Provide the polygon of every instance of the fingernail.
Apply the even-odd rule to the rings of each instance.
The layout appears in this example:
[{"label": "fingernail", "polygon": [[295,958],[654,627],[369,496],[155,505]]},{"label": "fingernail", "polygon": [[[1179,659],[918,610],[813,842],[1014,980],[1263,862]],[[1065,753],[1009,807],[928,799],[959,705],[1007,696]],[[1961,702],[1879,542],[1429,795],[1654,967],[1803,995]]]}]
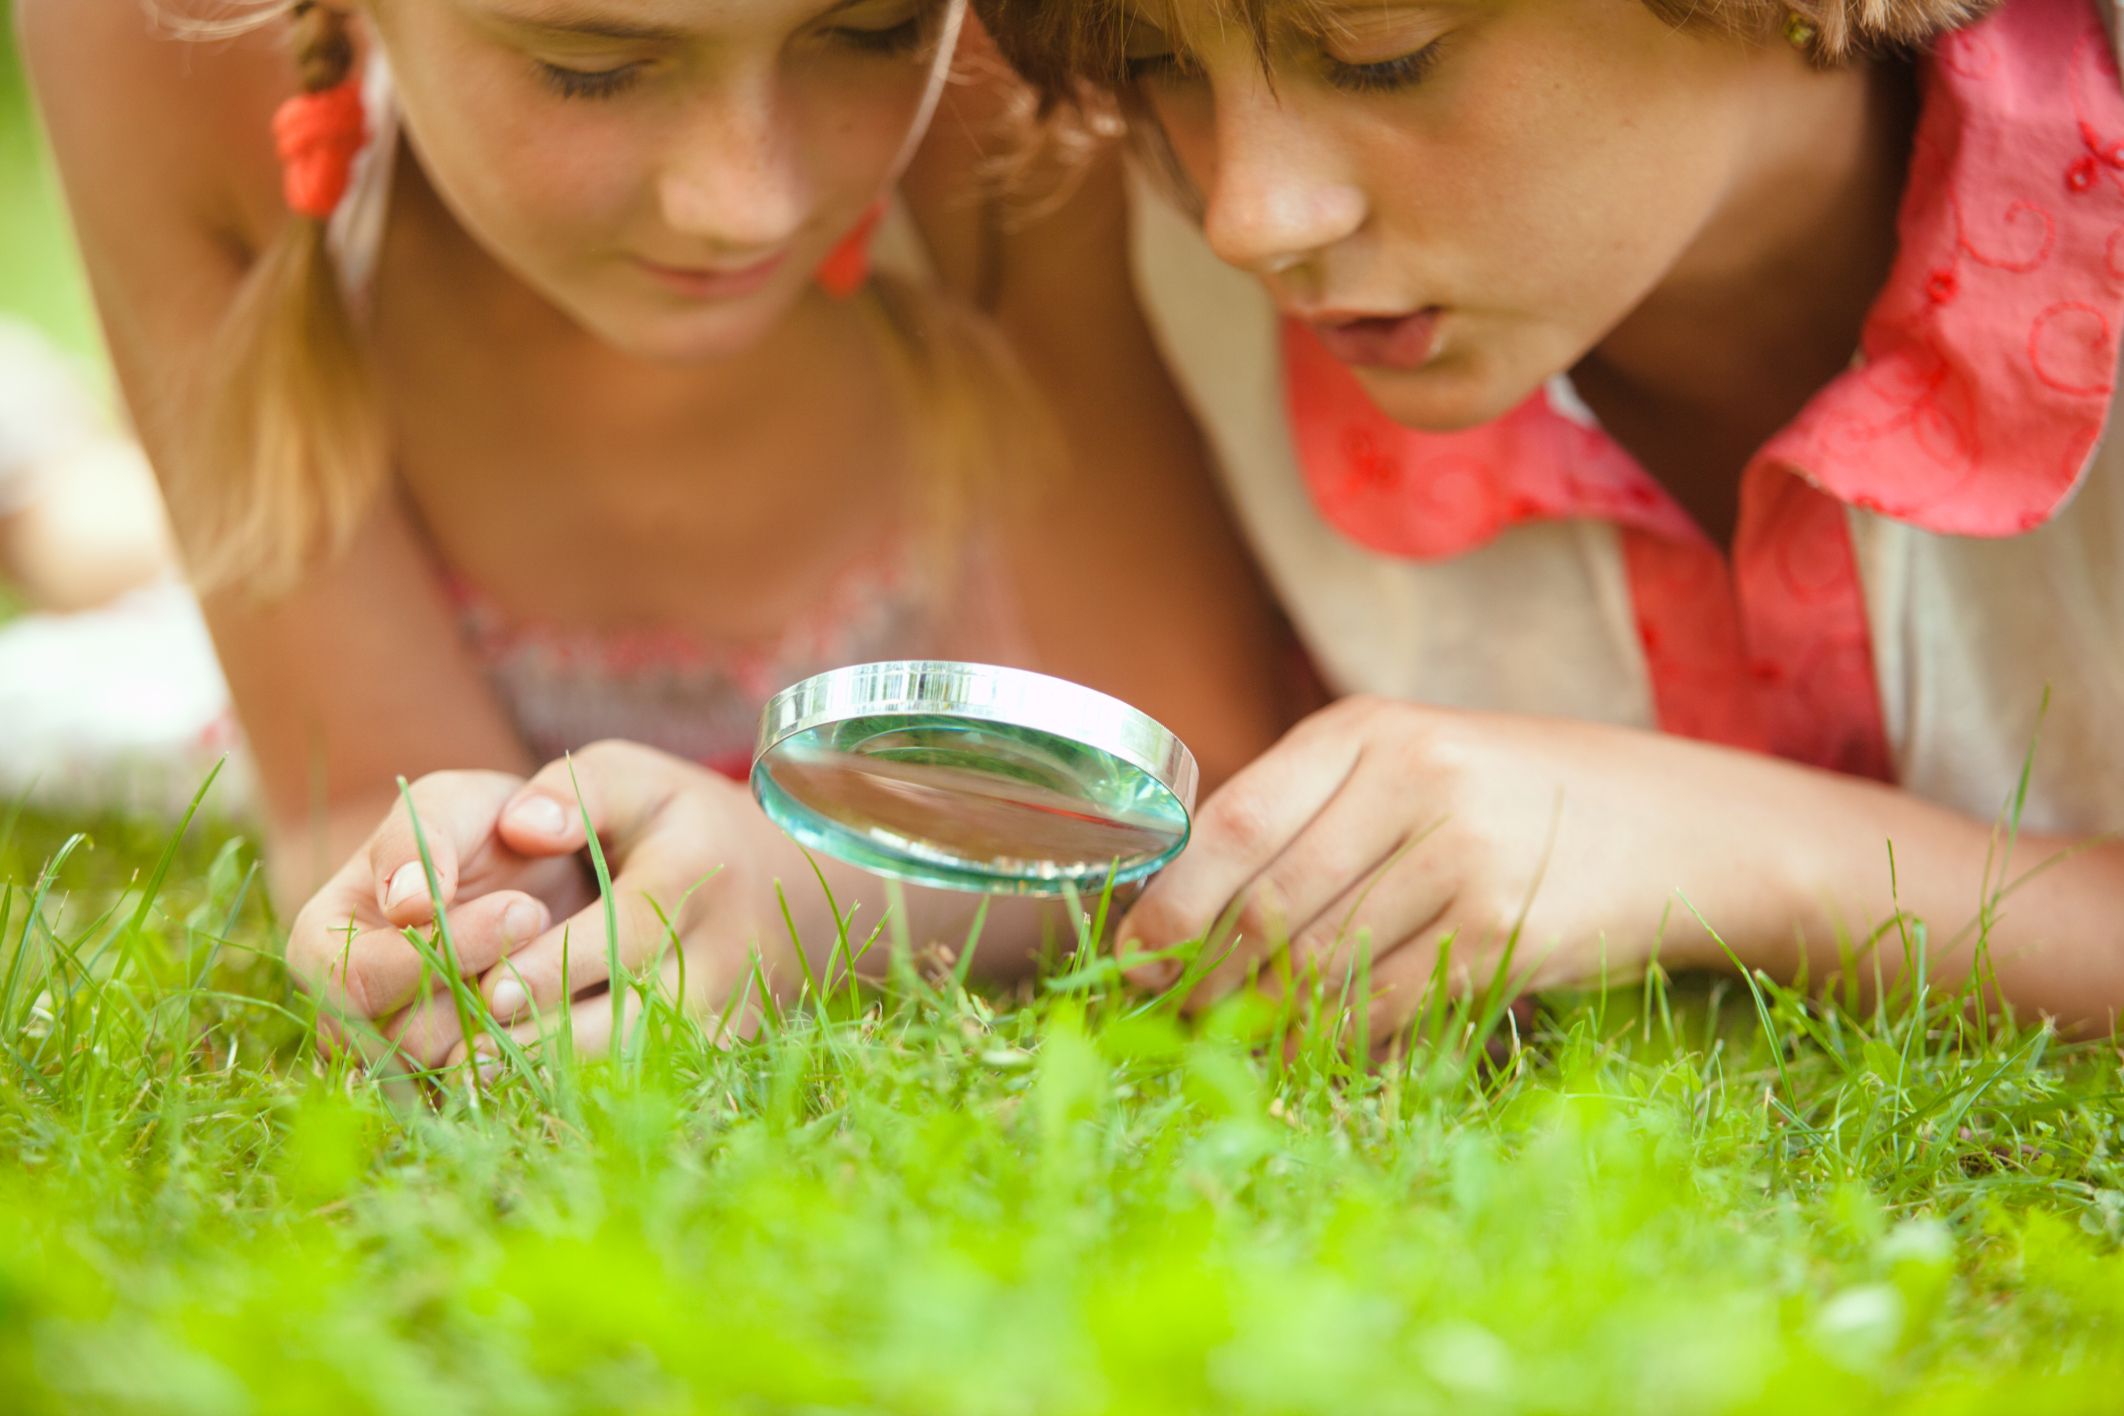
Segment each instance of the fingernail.
[{"label": "fingernail", "polygon": [[509,905],[505,910],[500,923],[500,932],[504,946],[511,950],[537,937],[546,928],[546,911],[536,903],[526,900],[519,900]]},{"label": "fingernail", "polygon": [[477,1071],[482,1086],[491,1086],[497,1082],[502,1074],[503,1064],[499,1058],[479,1063]]},{"label": "fingernail", "polygon": [[506,979],[495,987],[491,996],[490,1011],[497,1019],[508,1020],[522,1010],[528,1000],[525,989],[514,979]]},{"label": "fingernail", "polygon": [[1163,991],[1173,986],[1182,974],[1181,966],[1174,960],[1160,960],[1140,966],[1134,973],[1142,986],[1153,991]]},{"label": "fingernail", "polygon": [[[1125,967],[1124,976],[1133,986],[1152,991],[1161,991],[1178,978],[1178,967],[1173,960],[1165,959],[1145,959]],[[1139,939],[1127,938],[1117,947],[1116,957],[1125,960],[1132,955],[1140,956],[1152,952]]]},{"label": "fingernail", "polygon": [[423,866],[417,860],[403,864],[394,872],[387,883],[385,905],[387,909],[394,909],[425,891],[426,884]]},{"label": "fingernail", "polygon": [[521,799],[510,808],[508,813],[511,824],[521,829],[549,836],[557,836],[565,833],[568,823],[567,814],[559,802],[542,795],[533,795]]}]

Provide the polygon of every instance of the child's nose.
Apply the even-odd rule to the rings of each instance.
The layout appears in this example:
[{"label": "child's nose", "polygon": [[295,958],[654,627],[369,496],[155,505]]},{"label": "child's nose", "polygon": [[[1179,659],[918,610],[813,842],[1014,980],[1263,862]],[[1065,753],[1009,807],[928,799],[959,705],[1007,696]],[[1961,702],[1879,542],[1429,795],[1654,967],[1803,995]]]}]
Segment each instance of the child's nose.
[{"label": "child's nose", "polygon": [[664,220],[674,230],[736,251],[758,251],[782,245],[806,222],[814,199],[800,159],[791,116],[783,108],[774,75],[766,70],[752,75],[734,75],[698,107],[660,175],[658,194]]},{"label": "child's nose", "polygon": [[1328,137],[1299,110],[1280,100],[1263,79],[1250,76],[1218,95],[1216,110],[1216,165],[1204,215],[1205,236],[1215,253],[1227,263],[1263,276],[1289,270],[1358,231],[1366,219],[1367,204],[1362,188],[1339,177],[1341,162]]}]

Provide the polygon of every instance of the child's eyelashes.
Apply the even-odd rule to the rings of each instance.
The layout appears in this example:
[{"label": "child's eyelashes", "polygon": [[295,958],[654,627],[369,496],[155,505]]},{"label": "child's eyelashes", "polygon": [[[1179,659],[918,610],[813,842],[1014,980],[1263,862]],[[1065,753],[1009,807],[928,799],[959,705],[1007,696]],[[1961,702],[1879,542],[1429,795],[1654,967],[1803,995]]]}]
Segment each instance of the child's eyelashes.
[{"label": "child's eyelashes", "polygon": [[1421,81],[1436,63],[1439,44],[1435,41],[1415,51],[1386,60],[1368,63],[1353,63],[1326,56],[1326,77],[1331,84],[1345,91],[1357,93],[1389,92],[1410,87]]},{"label": "child's eyelashes", "polygon": [[1193,64],[1183,54],[1168,51],[1153,53],[1128,55],[1125,60],[1126,79],[1132,83],[1151,81],[1175,82],[1200,77],[1199,67]]},{"label": "child's eyelashes", "polygon": [[[534,60],[534,71],[542,83],[564,99],[598,100],[614,98],[638,85],[646,76],[654,61],[645,58],[598,69],[578,68],[545,60]],[[896,57],[911,54],[923,45],[926,30],[921,15],[913,15],[899,22],[881,27],[839,25],[824,33],[831,43],[864,54]]]},{"label": "child's eyelashes", "polygon": [[921,46],[924,38],[924,26],[920,16],[912,16],[899,23],[884,28],[836,27],[831,33],[839,42],[862,52],[889,55],[909,55]]},{"label": "child's eyelashes", "polygon": [[[1385,60],[1359,63],[1341,59],[1323,49],[1316,51],[1326,82],[1343,91],[1362,94],[1390,92],[1415,86],[1436,66],[1441,42],[1434,41],[1417,49]],[[1151,81],[1173,83],[1202,77],[1201,67],[1187,53],[1168,50],[1128,54],[1125,60],[1127,80],[1133,83]]]},{"label": "child's eyelashes", "polygon": [[602,99],[614,97],[632,87],[642,77],[643,62],[628,63],[608,70],[578,70],[537,60],[536,70],[541,80],[563,98],[576,99]]}]

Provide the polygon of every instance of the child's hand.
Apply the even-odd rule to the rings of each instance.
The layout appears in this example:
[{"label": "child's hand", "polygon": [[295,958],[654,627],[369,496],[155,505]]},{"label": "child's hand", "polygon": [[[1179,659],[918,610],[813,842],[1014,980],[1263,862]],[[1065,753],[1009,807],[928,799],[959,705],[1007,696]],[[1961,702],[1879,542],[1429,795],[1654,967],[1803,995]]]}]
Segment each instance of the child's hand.
[{"label": "child's hand", "polygon": [[[413,788],[461,960],[491,1016],[525,1044],[556,1028],[557,1008],[571,1005],[575,1047],[588,1055],[606,1049],[611,1028],[605,910],[584,867],[584,810],[596,827],[612,878],[619,964],[630,972],[658,964],[664,982],[696,1006],[712,1009],[749,982],[756,941],[771,984],[782,979],[789,950],[773,892],[775,876],[802,882],[809,867],[739,785],[674,756],[629,743],[608,741],[549,765],[528,781],[491,773],[438,774]],[[391,1015],[385,1029],[414,1063],[431,1066],[460,1059],[465,1048],[452,997],[442,990],[413,999],[421,973],[417,956],[390,925],[425,924],[431,917],[416,843],[401,806],[354,861],[303,912],[289,953],[331,998],[372,1019]],[[343,943],[350,910],[357,926],[350,951]],[[810,908],[798,909],[804,927],[817,927]]]},{"label": "child's hand", "polygon": [[631,974],[656,965],[665,988],[697,1011],[715,1012],[735,993],[752,988],[755,950],[768,987],[786,984],[793,952],[775,895],[778,876],[794,882],[794,917],[808,936],[819,932],[808,867],[794,845],[761,812],[744,786],[687,760],[630,742],[609,740],[545,767],[513,797],[501,816],[502,835],[516,851],[573,858],[586,849],[585,814],[596,831],[609,868],[617,943],[607,952],[605,902],[593,898],[486,974],[480,986],[493,1016],[525,1045],[557,1028],[557,1008],[571,1007],[575,1047],[591,1055],[607,1049],[613,1015],[606,985],[612,956]]},{"label": "child's hand", "polygon": [[[431,925],[434,908],[410,819],[401,800],[367,841],[304,906],[292,926],[287,955],[297,979],[320,1001],[323,1026],[336,1041],[347,1038],[352,1023],[367,1022],[396,1040],[416,1065],[432,1065],[457,1042],[459,1032],[449,996],[401,931]],[[581,907],[592,895],[578,862],[550,853],[520,853],[501,833],[502,810],[525,785],[523,778],[500,771],[457,771],[429,774],[409,788],[439,881],[461,967],[475,977],[544,932],[552,920]],[[434,1032],[447,1015],[447,1033]]]},{"label": "child's hand", "polygon": [[[1204,804],[1185,855],[1155,880],[1121,923],[1118,938],[1152,950],[1208,933],[1232,904],[1240,905],[1225,957],[1190,1000],[1197,1007],[1237,987],[1287,939],[1295,968],[1315,961],[1335,990],[1365,935],[1370,939],[1374,1027],[1382,1032],[1407,1022],[1421,1003],[1442,939],[1452,934],[1451,980],[1459,987],[1488,983],[1516,920],[1526,919],[1510,968],[1514,985],[1538,987],[1638,970],[1658,941],[1669,964],[1710,964],[1723,957],[1689,907],[1692,903],[1728,941],[1790,940],[1805,892],[1795,855],[1824,835],[1807,827],[1825,792],[1880,790],[1768,759],[1670,737],[1573,722],[1433,709],[1353,698],[1311,716]],[[1179,966],[1167,960],[1137,970],[1138,982],[1170,986]]]}]

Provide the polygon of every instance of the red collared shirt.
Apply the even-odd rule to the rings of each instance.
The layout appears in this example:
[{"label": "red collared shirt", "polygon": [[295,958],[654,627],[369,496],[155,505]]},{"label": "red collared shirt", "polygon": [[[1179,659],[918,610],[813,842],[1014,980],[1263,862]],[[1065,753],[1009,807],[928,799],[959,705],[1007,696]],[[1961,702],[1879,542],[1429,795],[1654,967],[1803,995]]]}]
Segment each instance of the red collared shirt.
[{"label": "red collared shirt", "polygon": [[1920,62],[1921,113],[1900,220],[1901,250],[1862,331],[1862,356],[1756,453],[1744,472],[1738,527],[1730,561],[1647,472],[1563,397],[1543,392],[1494,422],[1456,434],[1421,433],[1389,421],[1304,326],[1287,321],[1282,334],[1285,389],[1296,449],[1313,503],[1340,534],[1374,551],[1430,561],[1465,554],[1523,522],[1591,517],[1617,526],[1659,726],[1665,730],[1886,780],[1893,776],[1867,612],[1845,508],[1859,507],[1944,536],[2011,537],[2043,524],[2069,499],[2103,433],[2124,325],[2124,99],[2105,31],[2085,0],[2012,0],[1987,19],[1941,39]]}]

